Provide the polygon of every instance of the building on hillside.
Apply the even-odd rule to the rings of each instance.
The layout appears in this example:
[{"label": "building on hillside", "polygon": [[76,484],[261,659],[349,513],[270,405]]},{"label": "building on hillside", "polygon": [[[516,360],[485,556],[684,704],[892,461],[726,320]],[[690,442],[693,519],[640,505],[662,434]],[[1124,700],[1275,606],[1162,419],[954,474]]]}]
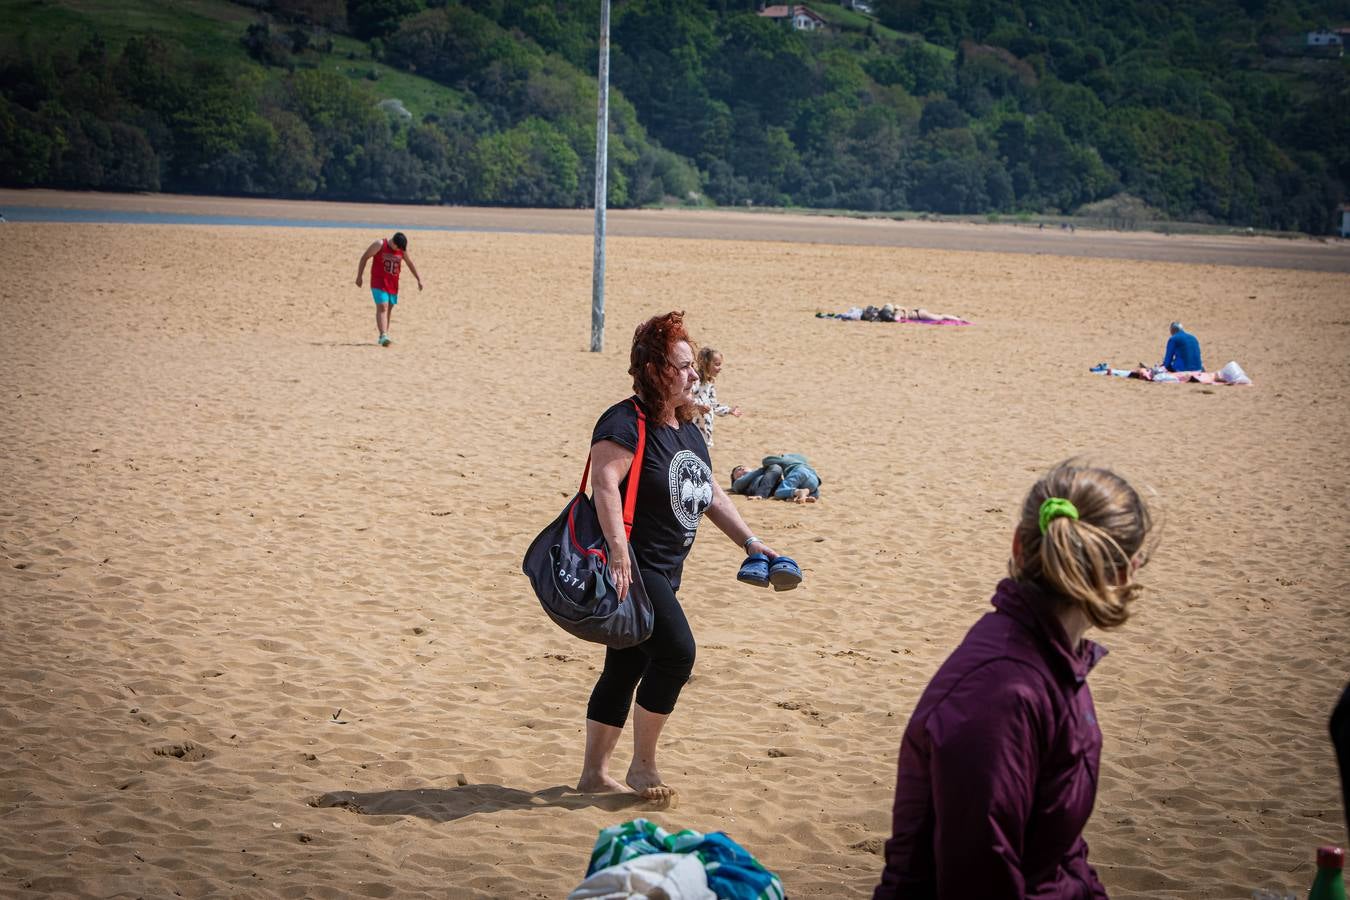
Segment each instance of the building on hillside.
[{"label": "building on hillside", "polygon": [[759,10],[758,15],[776,21],[788,20],[794,30],[805,31],[824,30],[828,28],[828,22],[817,13],[806,6],[799,4],[767,6]]},{"label": "building on hillside", "polygon": [[1321,27],[1314,31],[1307,32],[1305,44],[1309,47],[1321,48],[1344,47],[1344,38],[1340,32]]},{"label": "building on hillside", "polygon": [[868,0],[842,0],[842,7],[861,13],[871,15],[873,12],[873,3]]}]

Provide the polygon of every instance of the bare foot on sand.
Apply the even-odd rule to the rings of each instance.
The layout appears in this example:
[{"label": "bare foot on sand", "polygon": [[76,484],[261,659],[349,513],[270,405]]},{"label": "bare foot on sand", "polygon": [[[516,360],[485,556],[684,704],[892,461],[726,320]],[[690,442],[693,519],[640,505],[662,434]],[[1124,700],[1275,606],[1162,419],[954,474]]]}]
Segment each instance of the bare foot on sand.
[{"label": "bare foot on sand", "polygon": [[664,783],[659,774],[654,770],[641,771],[630,769],[626,777],[627,784],[636,793],[644,799],[653,801],[672,802],[676,796],[676,791]]},{"label": "bare foot on sand", "polygon": [[590,774],[584,773],[578,782],[576,790],[580,793],[594,794],[627,793],[632,793],[629,787],[619,782],[607,773]]}]

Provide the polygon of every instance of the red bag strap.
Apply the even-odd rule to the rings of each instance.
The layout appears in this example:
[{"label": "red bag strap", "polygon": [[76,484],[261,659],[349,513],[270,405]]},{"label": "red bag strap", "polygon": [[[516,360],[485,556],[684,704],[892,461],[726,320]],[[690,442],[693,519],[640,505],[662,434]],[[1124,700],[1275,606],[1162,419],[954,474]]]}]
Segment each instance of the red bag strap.
[{"label": "red bag strap", "polygon": [[[630,538],[633,525],[640,474],[645,451],[646,429],[646,416],[639,405],[633,401],[637,417],[637,443],[628,477],[628,484],[624,501],[623,516],[626,538]],[[585,493],[588,481],[591,462],[590,454],[588,453],[578,493]]]},{"label": "red bag strap", "polygon": [[646,428],[646,418],[644,413],[634,400],[634,406],[637,416],[637,443],[632,464],[629,471],[628,482],[623,511],[626,539],[630,538],[634,520],[636,503],[641,470],[645,450]]}]

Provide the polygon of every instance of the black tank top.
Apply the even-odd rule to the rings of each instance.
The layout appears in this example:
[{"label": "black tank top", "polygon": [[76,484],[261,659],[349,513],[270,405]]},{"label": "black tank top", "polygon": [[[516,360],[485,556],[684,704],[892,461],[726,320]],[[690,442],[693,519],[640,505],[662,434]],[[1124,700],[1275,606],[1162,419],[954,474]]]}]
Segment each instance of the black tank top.
[{"label": "black tank top", "polygon": [[[702,433],[694,422],[683,423],[677,428],[656,424],[648,415],[644,456],[640,479],[631,542],[639,567],[654,570],[666,576],[674,589],[678,589],[684,561],[690,550],[703,514],[713,499],[713,479],[707,447]],[[611,406],[599,419],[594,429],[592,443],[608,440],[634,451],[637,441],[637,417],[632,398]],[[624,495],[628,480],[626,475],[619,486],[620,498]]]}]

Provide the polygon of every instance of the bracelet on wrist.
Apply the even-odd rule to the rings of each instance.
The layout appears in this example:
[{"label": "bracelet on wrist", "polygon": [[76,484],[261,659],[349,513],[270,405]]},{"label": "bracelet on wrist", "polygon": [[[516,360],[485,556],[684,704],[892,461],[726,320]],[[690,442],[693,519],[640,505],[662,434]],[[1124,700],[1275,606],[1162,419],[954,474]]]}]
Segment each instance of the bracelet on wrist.
[{"label": "bracelet on wrist", "polygon": [[752,535],[743,542],[743,548],[749,553],[750,546],[754,543],[763,543],[758,537]]}]

